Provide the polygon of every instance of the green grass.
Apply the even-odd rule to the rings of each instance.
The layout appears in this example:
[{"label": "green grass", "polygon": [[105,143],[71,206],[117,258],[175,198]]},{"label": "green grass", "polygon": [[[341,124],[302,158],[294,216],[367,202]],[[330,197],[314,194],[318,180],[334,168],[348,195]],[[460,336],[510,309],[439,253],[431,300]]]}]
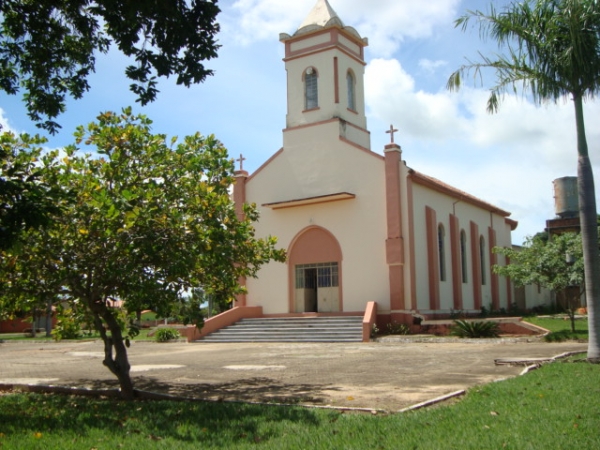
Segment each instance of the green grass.
[{"label": "green grass", "polygon": [[535,325],[540,326],[552,332],[552,334],[561,335],[569,339],[588,340],[588,323],[587,319],[578,319],[575,323],[575,333],[571,333],[571,324],[568,318],[565,320],[561,317],[557,318],[539,317],[525,317],[524,320]]},{"label": "green grass", "polygon": [[471,389],[464,399],[454,404],[402,414],[379,416],[287,407],[215,403],[140,402],[131,403],[73,397],[26,394],[0,395],[0,448],[5,449],[224,449],[470,449],[600,449],[600,436],[597,426],[600,420],[600,385],[596,382],[600,377],[600,366],[586,363],[553,363],[524,376]]},{"label": "green grass", "polygon": [[[36,334],[38,335],[34,338],[25,336],[24,333],[0,333],[0,341],[4,340],[6,341],[10,340],[35,341],[53,341],[53,337],[46,337],[45,332]],[[82,333],[80,337],[76,339],[64,340],[62,341],[73,341],[93,339],[100,339],[100,334],[94,331],[90,335],[86,332]],[[152,340],[152,338],[147,335],[153,330],[149,329],[141,329],[139,335],[134,338],[134,340]]]}]

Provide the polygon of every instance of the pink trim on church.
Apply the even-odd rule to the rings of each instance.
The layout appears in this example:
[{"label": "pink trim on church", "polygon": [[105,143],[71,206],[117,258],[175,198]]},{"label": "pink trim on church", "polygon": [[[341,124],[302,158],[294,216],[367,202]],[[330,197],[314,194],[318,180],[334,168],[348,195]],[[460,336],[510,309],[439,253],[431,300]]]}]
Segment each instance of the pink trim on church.
[{"label": "pink trim on church", "polygon": [[405,285],[404,274],[404,248],[402,228],[402,206],[400,173],[401,155],[401,150],[399,146],[396,145],[392,146],[386,146],[385,155],[386,205],[387,227],[386,254],[389,274],[390,292],[390,306],[391,310],[398,310],[405,309],[404,292]]},{"label": "pink trim on church", "polygon": [[[361,40],[348,33],[343,32],[337,28],[328,28],[330,29],[318,30],[312,33],[302,34],[298,36],[292,37],[284,41],[285,47],[285,54],[284,61],[287,61],[327,50],[333,47],[337,47],[341,51],[362,64],[367,65],[364,61],[364,48],[366,44]],[[293,51],[291,49],[293,43],[329,33],[329,39],[324,42]],[[341,35],[358,45],[359,49],[358,53],[345,45],[338,39]]]},{"label": "pink trim on church", "polygon": [[496,231],[492,227],[488,227],[488,248],[490,264],[489,265],[491,283],[492,305],[492,310],[499,310],[500,308],[499,276],[492,270],[492,267],[497,264],[498,256],[493,252],[493,248],[497,245]]},{"label": "pink trim on church", "polygon": [[452,270],[453,307],[453,308],[458,311],[463,309],[462,302],[463,304],[462,293],[462,267],[461,258],[460,235],[459,218],[455,215],[451,213],[449,217],[450,229],[451,264]]},{"label": "pink trim on church", "polygon": [[479,247],[480,243],[480,238],[478,225],[475,222],[471,221],[470,226],[472,273],[472,281],[474,304],[474,309],[481,309],[482,303],[482,285],[481,260]]},{"label": "pink trim on church", "polygon": [[309,226],[298,232],[291,242],[288,248],[288,309],[290,313],[294,313],[295,285],[295,266],[301,264],[312,264],[332,262],[338,262],[339,313],[343,311],[343,281],[342,252],[340,244],[334,235],[327,229],[317,226]]},{"label": "pink trim on church", "polygon": [[410,175],[407,179],[407,200],[409,236],[409,241],[410,245],[409,252],[410,282],[410,310],[417,311],[417,300],[416,261],[415,236],[414,227],[414,212],[413,181]]},{"label": "pink trim on church", "polygon": [[438,237],[438,226],[437,224],[436,211],[427,205],[425,209],[426,217],[427,252],[429,287],[429,306],[431,310],[438,310],[440,306],[440,279],[439,260]]}]

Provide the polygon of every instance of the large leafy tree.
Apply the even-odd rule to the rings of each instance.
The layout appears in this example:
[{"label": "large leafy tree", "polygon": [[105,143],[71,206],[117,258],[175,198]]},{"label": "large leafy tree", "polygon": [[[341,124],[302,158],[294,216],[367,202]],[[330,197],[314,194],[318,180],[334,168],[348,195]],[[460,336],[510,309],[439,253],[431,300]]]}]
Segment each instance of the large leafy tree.
[{"label": "large leafy tree", "polygon": [[62,186],[74,192],[75,200],[64,204],[62,213],[53,224],[39,231],[30,231],[21,251],[5,252],[0,273],[6,281],[2,298],[5,308],[16,310],[37,307],[42,296],[69,306],[72,311],[88,313],[104,343],[104,363],[119,379],[122,395],[129,399],[135,395],[130,374],[126,348],[134,329],[124,327],[124,320],[110,304],[110,300],[124,300],[128,312],[150,307],[166,318],[187,293],[196,288],[230,298],[241,289],[237,280],[242,276],[254,276],[261,265],[273,259],[284,261],[284,251],[275,249],[275,238],[255,239],[252,223],[258,218],[255,209],[247,205],[243,221],[237,218],[229,191],[233,179],[233,163],[228,158],[226,149],[212,136],[204,137],[199,134],[185,137],[180,143],[163,135],[150,133],[151,121],[143,116],[133,116],[128,108],[121,114],[105,113],[85,128],[79,127],[76,133],[77,145],[93,146],[98,156],[81,156],[76,146],[68,147],[64,156],[54,152],[42,157],[43,181],[51,186]]},{"label": "large leafy tree", "polygon": [[46,142],[44,138],[25,135],[18,138],[13,133],[2,133],[0,137],[0,250],[8,248],[18,243],[18,239],[22,231],[31,228],[38,228],[47,225],[53,216],[59,213],[57,201],[62,194],[62,189],[49,187],[40,182],[41,170],[35,163],[41,153],[42,145]]},{"label": "large leafy tree", "polygon": [[215,37],[220,28],[215,19],[219,11],[216,0],[172,0],[150,1],[108,0],[4,0],[0,2],[0,89],[9,94],[15,94],[21,90],[31,119],[50,132],[56,132],[60,126],[54,119],[64,110],[66,95],[79,99],[89,88],[87,78],[95,69],[95,59],[98,52],[107,53],[112,43],[126,56],[133,58],[134,63],[126,68],[126,76],[132,80],[131,89],[143,104],[154,100],[158,91],[156,77],[175,75],[177,83],[187,86],[201,82],[213,72],[203,66],[204,61],[216,57],[218,46]]},{"label": "large leafy tree", "polygon": [[588,151],[584,121],[584,100],[598,94],[600,87],[600,2],[596,0],[525,0],[521,2],[513,2],[500,12],[490,5],[489,12],[469,11],[455,22],[465,30],[472,19],[479,25],[481,35],[496,40],[502,50],[502,54],[491,57],[481,56],[481,60],[464,65],[451,75],[448,82],[449,89],[459,89],[465,74],[472,71],[478,73],[487,67],[496,71],[496,84],[491,88],[487,111],[497,112],[503,93],[520,88],[530,93],[536,103],[555,101],[568,96],[573,101],[577,134],[579,203],[585,272],[589,325],[588,360],[600,362],[600,256],[598,250],[598,234],[596,224],[596,204],[593,173]]},{"label": "large leafy tree", "polygon": [[[496,264],[493,268],[494,272],[509,278],[518,286],[537,285],[566,296],[564,305],[570,313],[572,331],[574,331],[574,312],[579,303],[581,291],[584,285],[584,267],[582,249],[581,236],[574,233],[566,233],[552,237],[549,241],[544,234],[538,234],[532,238],[528,238],[523,247],[518,249],[499,247],[493,250],[502,254],[510,260],[510,264],[502,266]],[[570,287],[577,287],[571,292],[566,292]]]}]

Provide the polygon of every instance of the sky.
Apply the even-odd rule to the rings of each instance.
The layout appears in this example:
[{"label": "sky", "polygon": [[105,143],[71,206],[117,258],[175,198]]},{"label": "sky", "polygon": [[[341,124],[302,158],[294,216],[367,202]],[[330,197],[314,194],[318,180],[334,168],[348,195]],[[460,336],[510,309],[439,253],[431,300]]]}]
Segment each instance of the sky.
[{"label": "sky", "polygon": [[[477,28],[455,29],[453,21],[468,10],[487,9],[491,3],[502,9],[510,0],[328,0],[345,24],[353,27],[370,42],[366,49],[365,96],[368,129],[371,133],[371,150],[381,154],[390,137],[385,132],[392,124],[399,130],[394,139],[402,147],[404,159],[409,167],[445,182],[512,213],[511,218],[520,223],[512,236],[513,244],[521,244],[526,237],[544,229],[546,220],[554,218],[553,179],[576,175],[577,155],[573,105],[570,99],[538,107],[521,95],[506,95],[497,114],[490,115],[485,111],[489,90],[494,81],[493,73],[485,74],[482,80],[468,80],[459,92],[450,92],[445,88],[449,75],[468,59],[477,60],[479,50],[488,55],[498,51],[493,42],[482,41]],[[221,25],[219,57],[205,64],[216,73],[203,83],[189,88],[176,85],[173,79],[160,80],[158,100],[142,108],[129,91],[124,69],[130,62],[115,50],[97,57],[96,72],[90,79],[91,90],[80,100],[67,102],[67,112],[57,118],[63,131],[49,138],[48,147],[58,148],[75,142],[72,134],[76,126],[89,123],[102,111],[117,111],[129,106],[153,119],[153,132],[182,137],[199,131],[204,135],[214,134],[228,149],[233,158],[245,155],[244,169],[252,173],[282,146],[286,109],[286,77],[283,60],[284,50],[278,33],[293,34],[313,7],[317,0],[218,0],[221,12],[217,20]],[[28,118],[20,96],[0,95],[0,123],[17,132],[40,133]],[[600,101],[588,100],[584,106],[588,144],[597,186],[600,163]]]}]

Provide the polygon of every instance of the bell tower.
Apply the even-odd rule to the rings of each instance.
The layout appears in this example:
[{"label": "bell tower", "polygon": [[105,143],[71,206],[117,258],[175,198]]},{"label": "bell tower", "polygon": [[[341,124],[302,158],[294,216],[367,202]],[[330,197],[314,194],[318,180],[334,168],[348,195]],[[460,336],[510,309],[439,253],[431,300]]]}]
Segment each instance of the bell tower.
[{"label": "bell tower", "polygon": [[318,0],[311,12],[292,36],[284,33],[280,34],[280,40],[285,46],[285,66],[287,74],[287,105],[286,128],[284,132],[284,148],[286,140],[286,132],[308,127],[321,127],[326,124],[330,130],[332,122],[339,122],[339,137],[361,147],[370,149],[370,135],[366,128],[366,122],[364,98],[364,49],[368,44],[368,40],[361,37],[355,29],[344,25],[339,17],[326,0]]}]

